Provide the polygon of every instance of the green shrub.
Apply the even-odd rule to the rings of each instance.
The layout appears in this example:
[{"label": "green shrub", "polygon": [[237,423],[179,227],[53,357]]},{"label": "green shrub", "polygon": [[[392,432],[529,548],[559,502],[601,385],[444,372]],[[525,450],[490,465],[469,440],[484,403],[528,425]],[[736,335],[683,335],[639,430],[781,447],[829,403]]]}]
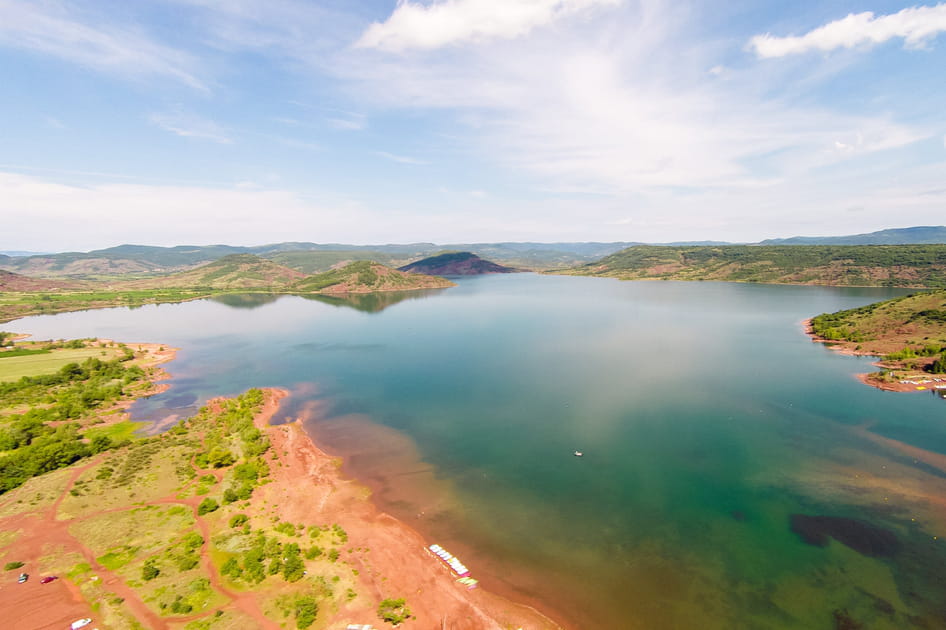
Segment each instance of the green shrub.
[{"label": "green shrub", "polygon": [[142,568],[142,580],[149,581],[154,579],[160,575],[160,570],[155,564],[153,560],[147,560]]},{"label": "green shrub", "polygon": [[402,597],[397,599],[385,599],[379,605],[378,610],[378,614],[381,619],[396,626],[408,619],[413,615]]},{"label": "green shrub", "polygon": [[304,630],[312,625],[315,621],[317,617],[319,608],[317,600],[311,595],[298,596],[295,602],[295,610],[296,628],[300,630]]},{"label": "green shrub", "polygon": [[209,498],[205,498],[199,505],[197,511],[198,515],[201,516],[215,511],[220,508],[218,503],[215,499]]},{"label": "green shrub", "polygon": [[23,567],[25,563],[18,561],[14,561],[8,562],[4,565],[4,570],[14,570]]}]

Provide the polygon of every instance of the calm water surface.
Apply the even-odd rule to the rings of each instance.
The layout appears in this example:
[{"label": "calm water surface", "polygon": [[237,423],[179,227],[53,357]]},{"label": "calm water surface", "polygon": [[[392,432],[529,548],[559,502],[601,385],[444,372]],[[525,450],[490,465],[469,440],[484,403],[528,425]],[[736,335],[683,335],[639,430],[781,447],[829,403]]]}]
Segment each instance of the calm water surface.
[{"label": "calm water surface", "polygon": [[[837,628],[848,618],[871,628],[945,628],[946,616],[946,402],[930,393],[891,394],[863,386],[852,375],[871,369],[867,360],[840,356],[806,339],[799,322],[813,315],[900,295],[892,290],[632,281],[523,275],[464,278],[456,288],[434,293],[360,298],[352,301],[248,296],[133,309],[113,309],[24,319],[5,327],[41,338],[99,336],[128,341],[156,341],[180,347],[170,391],[138,404],[134,414],[143,421],[187,414],[208,397],[239,392],[251,386],[283,386],[293,391],[284,416],[304,416],[313,435],[332,452],[347,455],[347,470],[370,485],[382,506],[459,554],[486,586],[537,604],[574,627],[663,628]],[[792,532],[793,515],[838,517],[825,532]]]}]

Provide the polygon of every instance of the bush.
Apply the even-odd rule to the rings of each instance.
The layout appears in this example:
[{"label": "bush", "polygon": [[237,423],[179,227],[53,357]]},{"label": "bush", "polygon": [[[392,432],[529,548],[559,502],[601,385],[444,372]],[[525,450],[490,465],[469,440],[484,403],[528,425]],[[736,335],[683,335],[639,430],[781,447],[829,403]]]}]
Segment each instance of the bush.
[{"label": "bush", "polygon": [[160,575],[160,569],[155,565],[153,560],[148,560],[142,568],[142,580],[149,581],[154,579]]},{"label": "bush", "polygon": [[15,561],[9,562],[4,565],[4,570],[12,570],[20,568],[24,566],[24,562]]},{"label": "bush", "polygon": [[412,614],[402,597],[397,599],[385,599],[379,604],[378,613],[381,619],[396,626],[411,617]]},{"label": "bush", "polygon": [[197,512],[199,516],[216,511],[219,507],[218,502],[214,499],[210,498],[206,498],[199,504]]},{"label": "bush", "polygon": [[240,527],[249,521],[247,514],[239,513],[230,518],[229,525],[232,528]]}]

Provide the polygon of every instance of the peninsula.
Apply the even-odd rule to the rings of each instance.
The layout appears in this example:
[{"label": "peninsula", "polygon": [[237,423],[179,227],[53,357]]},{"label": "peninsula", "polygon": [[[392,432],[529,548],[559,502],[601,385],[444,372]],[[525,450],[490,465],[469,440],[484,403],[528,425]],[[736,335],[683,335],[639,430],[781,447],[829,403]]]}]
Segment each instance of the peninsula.
[{"label": "peninsula", "polygon": [[819,315],[805,322],[806,330],[815,341],[827,344],[834,349],[847,354],[873,356],[881,358],[875,365],[883,369],[877,372],[859,376],[863,382],[882,389],[894,391],[921,391],[929,389],[946,389],[946,289],[914,294],[839,312]]}]

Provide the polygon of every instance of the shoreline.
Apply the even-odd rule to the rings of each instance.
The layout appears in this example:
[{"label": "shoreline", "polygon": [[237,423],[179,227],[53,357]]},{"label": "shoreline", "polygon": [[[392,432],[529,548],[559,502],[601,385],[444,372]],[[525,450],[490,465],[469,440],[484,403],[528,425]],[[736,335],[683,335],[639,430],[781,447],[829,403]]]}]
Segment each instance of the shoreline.
[{"label": "shoreline", "polygon": [[427,541],[421,532],[381,509],[373,500],[368,486],[342,473],[342,459],[323,451],[305,428],[301,417],[289,418],[284,424],[269,424],[290,392],[280,388],[267,388],[264,409],[256,418],[257,427],[266,432],[271,441],[274,460],[280,462],[272,467],[273,482],[259,488],[264,503],[275,504],[281,517],[287,520],[311,519],[339,523],[350,535],[356,551],[348,550],[342,558],[358,571],[358,580],[364,591],[373,595],[372,602],[355,600],[338,611],[330,621],[328,628],[375,619],[374,601],[389,597],[404,597],[414,613],[411,625],[420,628],[440,628],[444,622],[451,628],[476,630],[484,628],[560,629],[567,628],[531,606],[482,588],[466,590],[439,560],[427,551],[427,546],[435,541]]},{"label": "shoreline", "polygon": [[[880,380],[875,376],[879,373],[859,373],[854,376],[863,384],[885,391],[907,393],[927,392],[935,389],[924,385],[934,382],[928,375],[916,376],[923,379],[924,383],[904,383],[899,380],[893,381]],[[857,350],[851,345],[857,345],[852,342],[826,339],[814,333],[812,325],[812,318],[807,318],[800,323],[805,334],[810,338],[813,343],[819,343],[832,351],[845,356],[871,357],[880,358],[878,354],[871,352]],[[886,364],[881,359],[870,364],[882,369],[897,369]],[[901,379],[911,381],[917,379],[911,378]]]}]

